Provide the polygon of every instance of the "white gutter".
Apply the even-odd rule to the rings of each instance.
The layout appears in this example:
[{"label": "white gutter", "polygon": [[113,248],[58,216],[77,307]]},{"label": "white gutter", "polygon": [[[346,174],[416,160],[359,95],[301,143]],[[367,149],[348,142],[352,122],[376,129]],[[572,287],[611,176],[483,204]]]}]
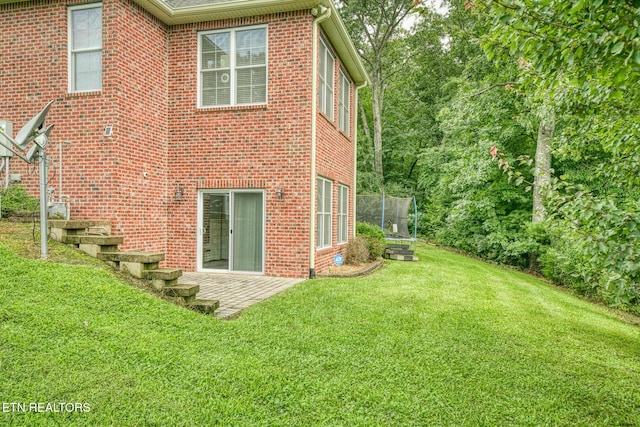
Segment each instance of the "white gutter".
[{"label": "white gutter", "polygon": [[316,172],[317,130],[317,118],[318,66],[318,53],[319,33],[318,29],[319,23],[328,18],[331,14],[331,9],[320,4],[318,7],[313,9],[312,12],[316,17],[313,22],[312,37],[312,80],[311,111],[311,146],[310,199],[310,232],[309,274],[310,278],[315,278],[315,266],[316,244],[315,236],[316,228],[316,183],[317,179]]},{"label": "white gutter", "polygon": [[356,228],[357,216],[356,212],[357,204],[357,196],[356,192],[357,184],[357,146],[358,142],[357,137],[357,131],[359,98],[358,94],[359,90],[367,86],[367,81],[366,81],[360,85],[355,87],[354,100],[353,121],[354,131],[353,129],[354,158],[353,187],[352,196],[353,218],[352,236],[355,237],[356,233]]}]

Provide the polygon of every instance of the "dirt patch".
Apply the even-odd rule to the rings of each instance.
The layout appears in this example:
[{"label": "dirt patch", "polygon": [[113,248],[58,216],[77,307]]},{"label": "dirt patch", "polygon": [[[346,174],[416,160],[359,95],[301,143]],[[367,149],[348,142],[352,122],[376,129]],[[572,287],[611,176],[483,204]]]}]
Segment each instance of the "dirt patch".
[{"label": "dirt patch", "polygon": [[344,264],[340,266],[331,265],[325,272],[318,274],[318,277],[360,277],[368,275],[380,268],[385,262],[381,259],[369,263],[357,265],[358,266]]}]

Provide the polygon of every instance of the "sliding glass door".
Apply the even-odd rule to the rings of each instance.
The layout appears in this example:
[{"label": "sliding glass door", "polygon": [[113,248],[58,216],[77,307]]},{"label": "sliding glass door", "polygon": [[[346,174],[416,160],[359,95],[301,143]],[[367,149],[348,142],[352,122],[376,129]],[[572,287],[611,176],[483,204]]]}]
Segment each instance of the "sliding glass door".
[{"label": "sliding glass door", "polygon": [[225,271],[255,273],[264,273],[264,191],[249,190],[202,190],[199,195],[198,271]]}]

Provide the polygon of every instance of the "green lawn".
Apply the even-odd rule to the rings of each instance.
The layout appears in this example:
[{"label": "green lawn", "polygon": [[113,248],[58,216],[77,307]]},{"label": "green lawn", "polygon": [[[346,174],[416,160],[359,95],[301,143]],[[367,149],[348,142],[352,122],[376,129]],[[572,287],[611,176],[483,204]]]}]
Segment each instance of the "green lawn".
[{"label": "green lawn", "polygon": [[[244,312],[238,320],[222,321],[182,309],[157,299],[132,286],[121,283],[107,270],[85,265],[69,265],[26,259],[16,255],[15,245],[0,244],[0,405],[0,425],[196,426],[201,425],[327,426],[494,425],[640,425],[640,327],[624,322],[604,308],[587,303],[530,276],[424,245],[418,248],[419,263],[390,262],[372,276],[358,279],[319,279],[305,282]],[[75,402],[88,404],[90,411],[25,413],[10,410],[8,403],[36,403]],[[66,250],[53,247],[53,255]]]}]

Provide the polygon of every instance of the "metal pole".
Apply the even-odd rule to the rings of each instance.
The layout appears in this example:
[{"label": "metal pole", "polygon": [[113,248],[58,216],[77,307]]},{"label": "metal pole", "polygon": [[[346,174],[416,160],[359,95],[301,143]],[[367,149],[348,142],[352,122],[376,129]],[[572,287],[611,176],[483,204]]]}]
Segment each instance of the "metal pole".
[{"label": "metal pole", "polygon": [[60,202],[63,202],[62,195],[62,183],[63,185],[62,176],[62,159],[63,141],[60,142],[59,159],[59,193],[58,197]]},{"label": "metal pole", "polygon": [[417,241],[417,237],[418,219],[418,214],[416,198],[414,195],[413,199],[414,209],[414,240]]},{"label": "metal pole", "polygon": [[385,195],[383,191],[382,196],[382,205],[381,224],[381,229],[384,233],[385,217]]},{"label": "metal pole", "polygon": [[[4,171],[8,166],[7,157],[2,157],[1,160],[0,168],[0,172]],[[6,183],[2,186],[6,189],[8,186],[8,174],[7,176]]]},{"label": "metal pole", "polygon": [[40,211],[41,233],[41,257],[43,260],[48,258],[48,235],[47,212],[48,208],[47,191],[47,162],[46,149],[41,147],[40,156]]}]

